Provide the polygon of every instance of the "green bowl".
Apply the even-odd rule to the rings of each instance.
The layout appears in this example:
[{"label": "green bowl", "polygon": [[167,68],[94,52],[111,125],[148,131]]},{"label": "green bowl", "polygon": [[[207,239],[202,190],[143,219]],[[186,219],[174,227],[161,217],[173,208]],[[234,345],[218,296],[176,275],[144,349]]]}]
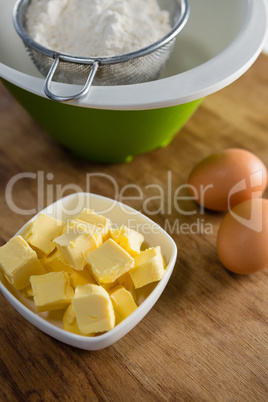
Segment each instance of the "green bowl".
[{"label": "green bowl", "polygon": [[194,101],[181,105],[158,109],[127,111],[80,108],[69,104],[54,102],[24,90],[4,80],[5,85],[14,96],[43,128],[47,130],[57,141],[71,150],[77,155],[94,161],[107,162],[119,162],[130,161],[134,155],[145,153],[159,147],[164,147],[169,144],[173,137],[189,118],[200,104],[201,100]]},{"label": "green bowl", "polygon": [[[267,12],[264,0],[226,0],[220,3],[213,0],[190,0],[191,10],[188,23],[176,40],[175,48],[164,72],[158,80],[139,84],[115,86],[94,86],[94,82],[87,96],[80,100],[72,103],[61,103],[47,99],[43,91],[44,79],[36,70],[27,54],[25,49],[12,24],[12,11],[16,0],[0,0],[1,9],[0,22],[0,75],[6,87],[38,123],[59,142],[77,155],[91,160],[110,163],[128,161],[135,155],[145,153],[157,148],[166,146],[194,113],[204,97],[219,90],[234,81],[248,69],[258,56],[261,51],[267,31]],[[78,91],[78,86],[53,82],[53,87],[56,93],[64,95]]]}]

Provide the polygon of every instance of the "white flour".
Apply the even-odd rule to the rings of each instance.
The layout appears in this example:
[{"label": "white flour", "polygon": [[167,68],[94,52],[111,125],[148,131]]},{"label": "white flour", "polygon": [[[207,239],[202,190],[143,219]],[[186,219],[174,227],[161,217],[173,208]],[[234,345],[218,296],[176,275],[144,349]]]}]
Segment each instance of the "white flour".
[{"label": "white flour", "polygon": [[118,55],[134,51],[147,46],[158,40],[170,31],[169,16],[167,11],[160,10],[156,0],[33,0],[28,10],[27,17],[28,32],[34,40],[49,49],[78,56],[93,57]]}]

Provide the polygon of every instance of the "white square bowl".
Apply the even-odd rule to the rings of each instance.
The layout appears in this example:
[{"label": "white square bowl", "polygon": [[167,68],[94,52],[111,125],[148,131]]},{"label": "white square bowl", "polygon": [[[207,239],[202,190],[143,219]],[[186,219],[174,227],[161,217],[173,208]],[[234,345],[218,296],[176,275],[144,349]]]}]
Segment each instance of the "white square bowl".
[{"label": "white square bowl", "polygon": [[[111,219],[113,225],[119,226],[123,224],[143,234],[147,245],[151,247],[160,245],[166,264],[166,274],[149,295],[132,314],[113,329],[108,332],[94,337],[81,336],[66,331],[61,328],[62,323],[60,319],[61,311],[58,318],[55,312],[37,314],[33,301],[23,296],[20,292],[15,290],[5,279],[1,274],[0,290],[5,297],[10,303],[21,315],[38,328],[54,338],[72,346],[87,350],[98,350],[109,346],[121,338],[137,325],[151,309],[158,299],[169,281],[171,275],[176,261],[177,253],[177,248],[175,243],[171,237],[158,225],[146,216],[130,207],[112,199],[93,194],[85,193],[74,193],[57,201],[40,212],[64,221],[73,216],[78,214],[84,208],[88,208]],[[15,235],[23,234],[31,221],[35,219],[35,215]]]}]

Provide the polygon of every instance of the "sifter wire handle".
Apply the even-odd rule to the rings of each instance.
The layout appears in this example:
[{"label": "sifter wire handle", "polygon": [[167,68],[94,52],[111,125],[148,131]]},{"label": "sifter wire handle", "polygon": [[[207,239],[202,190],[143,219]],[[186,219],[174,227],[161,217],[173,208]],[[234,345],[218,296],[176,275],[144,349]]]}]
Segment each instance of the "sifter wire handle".
[{"label": "sifter wire handle", "polygon": [[54,60],[46,77],[44,85],[44,91],[47,96],[51,99],[60,102],[69,102],[73,101],[78,100],[83,97],[88,93],[97,71],[99,66],[99,62],[97,61],[93,62],[91,69],[86,82],[84,86],[81,91],[72,95],[67,96],[63,96],[57,95],[50,90],[51,85],[53,78],[54,75],[57,69],[60,59],[61,59],[59,55],[56,55],[56,56]]}]

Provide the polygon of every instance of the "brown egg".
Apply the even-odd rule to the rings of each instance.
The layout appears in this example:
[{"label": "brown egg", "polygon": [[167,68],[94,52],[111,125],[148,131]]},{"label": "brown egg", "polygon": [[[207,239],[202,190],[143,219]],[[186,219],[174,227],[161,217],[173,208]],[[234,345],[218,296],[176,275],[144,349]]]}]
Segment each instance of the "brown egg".
[{"label": "brown egg", "polygon": [[256,156],[250,152],[242,149],[228,149],[209,156],[202,160],[195,166],[190,174],[188,182],[191,195],[197,203],[206,208],[219,211],[226,211],[238,204],[248,199],[261,197],[267,185],[267,169],[261,160]]},{"label": "brown egg", "polygon": [[268,267],[268,200],[260,198],[245,201],[237,205],[227,213],[220,226],[217,238],[217,250],[219,258],[224,266],[229,270],[235,273],[242,274],[249,274],[263,269]]}]

